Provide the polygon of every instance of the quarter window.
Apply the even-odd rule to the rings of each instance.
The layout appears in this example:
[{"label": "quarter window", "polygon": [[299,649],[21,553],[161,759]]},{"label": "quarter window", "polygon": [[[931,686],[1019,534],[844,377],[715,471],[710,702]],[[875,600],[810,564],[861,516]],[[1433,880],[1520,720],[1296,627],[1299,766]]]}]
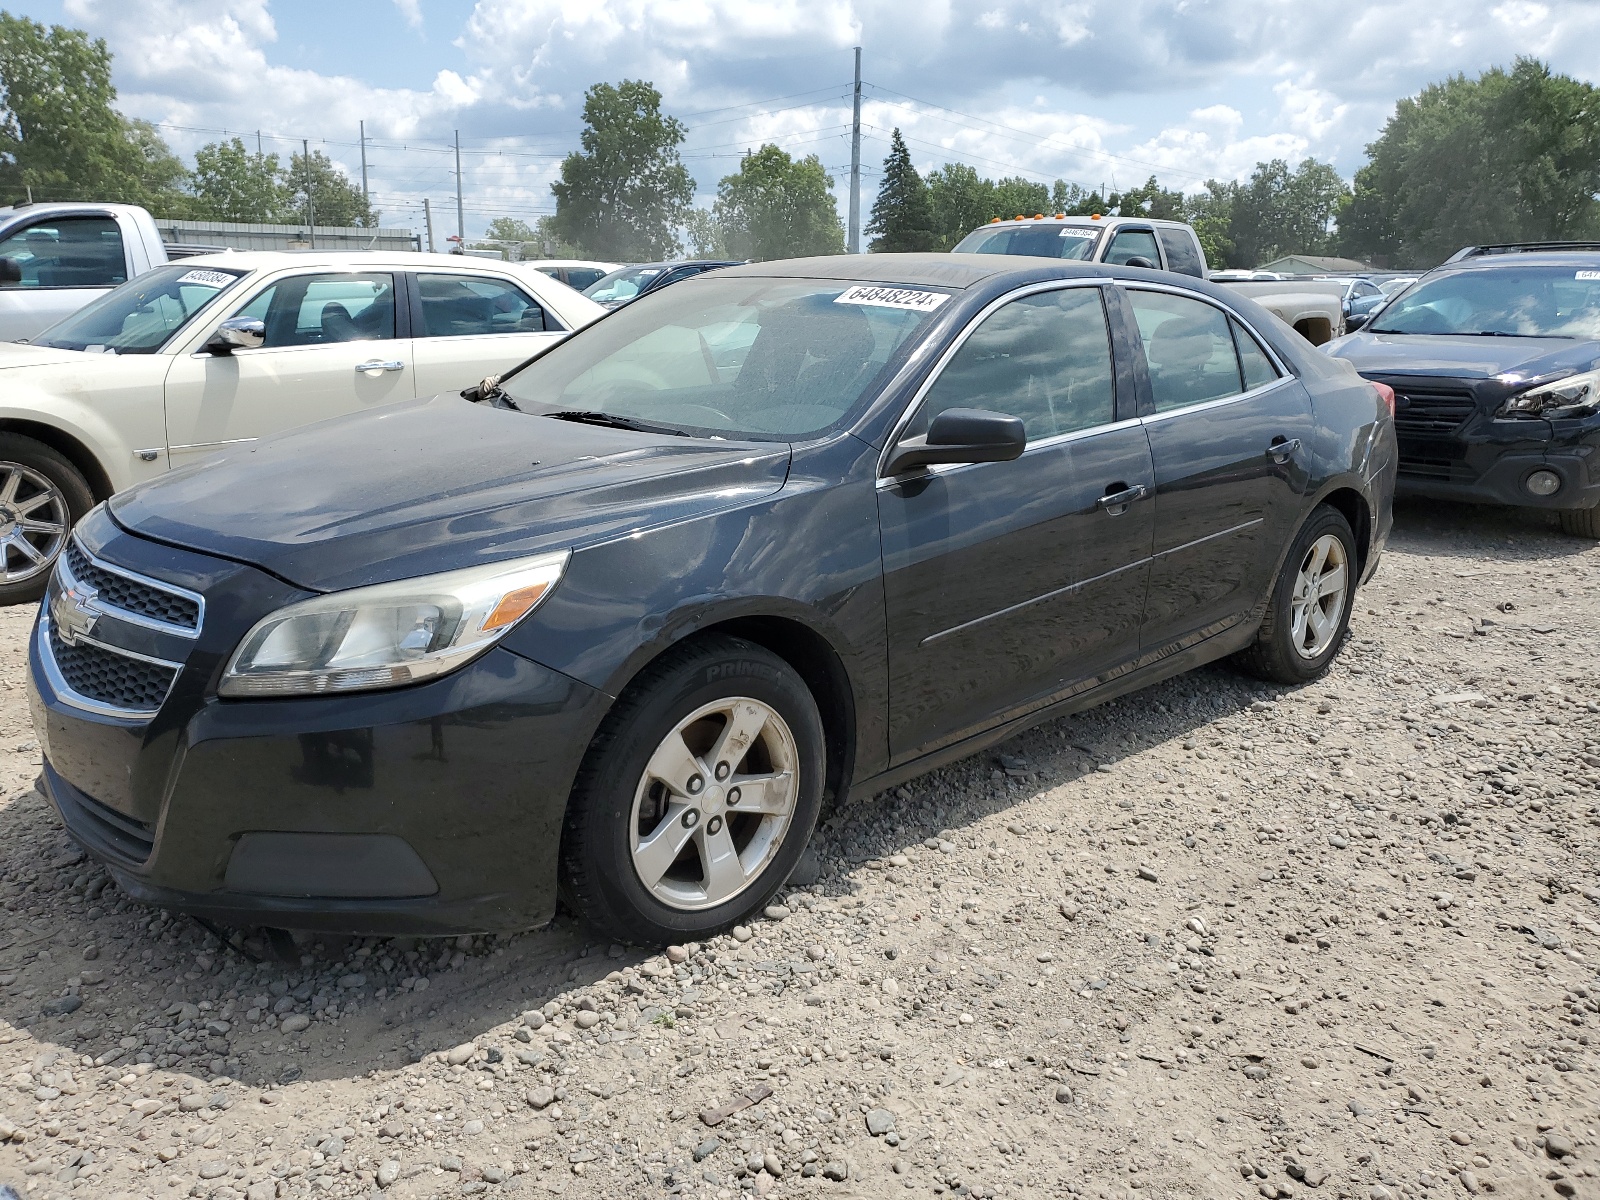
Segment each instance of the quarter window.
[{"label": "quarter window", "polygon": [[251,300],[237,315],[261,318],[267,327],[263,347],[272,348],[372,340],[387,340],[395,338],[395,281],[391,273],[351,273],[298,276],[280,280]]},{"label": "quarter window", "polygon": [[422,335],[430,337],[536,332],[560,329],[560,325],[527,293],[508,281],[488,276],[439,274],[419,274],[418,281],[423,318]]},{"label": "quarter window", "polygon": [[912,432],[924,433],[935,414],[954,408],[984,409],[1022,418],[1029,442],[1112,422],[1114,418],[1114,378],[1108,331],[1100,288],[1088,287],[1037,293],[1011,302],[992,312],[964,342],[929,390]]},{"label": "quarter window", "polygon": [[1253,335],[1236,321],[1230,321],[1239,356],[1244,388],[1248,391],[1272,382],[1279,377],[1278,371]]},{"label": "quarter window", "polygon": [[1168,269],[1172,271],[1203,278],[1203,263],[1192,235],[1185,230],[1164,227],[1159,230],[1160,241],[1166,253]]},{"label": "quarter window", "polygon": [[1185,296],[1132,289],[1128,290],[1148,365],[1155,409],[1164,412],[1235,395],[1243,390],[1241,369],[1228,317],[1216,307]]},{"label": "quarter window", "polygon": [[1103,261],[1112,265],[1126,265],[1132,257],[1143,257],[1153,267],[1160,267],[1161,259],[1153,233],[1148,230],[1126,229],[1116,233],[1108,247]]},{"label": "quarter window", "polygon": [[0,242],[0,257],[15,262],[17,278],[7,281],[0,273],[0,287],[23,288],[110,287],[126,282],[127,275],[122,237],[115,220],[105,217],[80,217],[41,222],[18,232]]}]

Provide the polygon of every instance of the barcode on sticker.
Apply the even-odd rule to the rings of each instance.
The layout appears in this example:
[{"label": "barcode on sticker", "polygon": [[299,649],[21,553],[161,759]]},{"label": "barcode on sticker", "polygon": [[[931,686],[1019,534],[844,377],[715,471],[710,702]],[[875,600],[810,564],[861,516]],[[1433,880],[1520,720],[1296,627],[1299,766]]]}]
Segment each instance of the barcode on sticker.
[{"label": "barcode on sticker", "polygon": [[216,287],[223,287],[233,282],[236,277],[230,273],[222,271],[198,269],[188,271],[177,280],[178,284],[198,284]]},{"label": "barcode on sticker", "polygon": [[882,286],[852,286],[839,295],[833,303],[840,304],[852,304],[926,312],[933,311],[949,299],[948,294]]},{"label": "barcode on sticker", "polygon": [[1575,273],[1575,280],[1586,280],[1591,281],[1600,280],[1600,271],[1588,270],[1580,270]]}]

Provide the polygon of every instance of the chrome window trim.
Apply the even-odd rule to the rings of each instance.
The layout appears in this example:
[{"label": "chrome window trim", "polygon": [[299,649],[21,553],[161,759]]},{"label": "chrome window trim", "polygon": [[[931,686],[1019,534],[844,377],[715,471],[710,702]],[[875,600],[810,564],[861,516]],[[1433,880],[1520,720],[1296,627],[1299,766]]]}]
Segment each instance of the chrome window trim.
[{"label": "chrome window trim", "polygon": [[[885,468],[895,446],[924,403],[927,394],[938,381],[955,355],[990,315],[1008,303],[1039,293],[1088,287],[1103,289],[1114,281],[1108,276],[1079,280],[1047,280],[1024,285],[993,300],[977,313],[942,352],[894,425],[880,453],[877,471],[878,482],[902,478],[885,473]],[[1116,353],[1109,319],[1106,330],[1113,371],[1113,386],[1115,390]],[[1121,422],[1111,423],[1042,440],[1054,441],[1077,434],[1101,430]],[[985,464],[946,464],[950,466],[972,466]],[[1035,443],[1030,443],[1024,454],[1033,449]]]},{"label": "chrome window trim", "polygon": [[[110,604],[97,594],[91,604],[101,612],[115,619],[163,633],[171,634],[191,641],[198,638],[205,616],[205,599],[200,594],[173,584],[143,576],[100,559],[89,551],[74,532],[71,541],[78,551],[96,568],[150,588],[194,602],[197,608],[196,623],[193,628],[162,621]],[[57,558],[56,570],[68,587],[80,581],[73,575],[64,553]],[[102,646],[110,651],[136,658],[144,657],[114,646]],[[144,661],[178,667],[182,665],[147,657]]]},{"label": "chrome window trim", "polygon": [[1271,382],[1247,391],[1162,412],[1154,413],[1139,419],[1148,425],[1172,418],[1212,409],[1256,398],[1274,389],[1285,385],[1294,376],[1281,376]]},{"label": "chrome window trim", "polygon": [[1112,284],[1125,290],[1159,292],[1193,299],[1219,309],[1237,321],[1252,335],[1279,373],[1280,377],[1296,377],[1294,372],[1284,361],[1268,339],[1264,338],[1252,323],[1230,305],[1209,295],[1190,290],[1186,288],[1155,282],[1113,279]]},{"label": "chrome window trim", "polygon": [[[130,709],[107,704],[82,695],[71,688],[62,675],[54,657],[50,642],[51,625],[47,611],[41,610],[37,625],[39,658],[47,680],[57,697],[62,703],[99,716],[134,722],[151,720],[158,714],[160,706],[152,709]],[[84,638],[99,649],[158,665],[174,667],[174,674],[167,691],[168,696],[181,671],[181,665],[139,655]]]}]

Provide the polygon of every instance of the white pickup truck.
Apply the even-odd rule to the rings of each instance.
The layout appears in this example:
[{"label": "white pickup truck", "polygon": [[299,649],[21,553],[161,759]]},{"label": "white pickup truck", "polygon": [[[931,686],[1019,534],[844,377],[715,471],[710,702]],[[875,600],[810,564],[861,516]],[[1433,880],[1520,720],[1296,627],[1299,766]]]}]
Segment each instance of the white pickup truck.
[{"label": "white pickup truck", "polygon": [[91,203],[38,203],[0,209],[0,342],[26,340],[131,278],[168,262],[168,255],[153,218],[142,208],[130,205]]},{"label": "white pickup truck", "polygon": [[1344,295],[1348,285],[1345,281],[1294,277],[1263,278],[1260,272],[1221,271],[1210,274],[1211,281],[1238,291],[1285,322],[1315,346],[1320,346],[1345,333]]}]

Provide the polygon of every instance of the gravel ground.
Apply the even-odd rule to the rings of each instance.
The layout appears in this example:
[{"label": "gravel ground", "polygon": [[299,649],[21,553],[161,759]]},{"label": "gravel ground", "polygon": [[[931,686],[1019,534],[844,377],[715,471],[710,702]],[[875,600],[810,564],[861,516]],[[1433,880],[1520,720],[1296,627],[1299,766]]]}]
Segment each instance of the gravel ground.
[{"label": "gravel ground", "polygon": [[1379,577],[1359,598],[1352,640],[1325,681],[1300,690],[1273,689],[1212,668],[1019,737],[994,751],[832,814],[819,838],[821,877],[731,936],[655,954],[596,942],[568,917],[526,936],[437,941],[244,938],[129,904],[70,844],[32,783],[39,765],[23,698],[27,612],[0,612],[0,780],[9,835],[1,849],[0,1178],[28,1197],[685,1196],[1288,1197],[1600,1196],[1593,1033],[1600,1024],[1600,893],[1595,876],[1600,549],[1563,537],[1538,516],[1437,506],[1405,508]]}]

